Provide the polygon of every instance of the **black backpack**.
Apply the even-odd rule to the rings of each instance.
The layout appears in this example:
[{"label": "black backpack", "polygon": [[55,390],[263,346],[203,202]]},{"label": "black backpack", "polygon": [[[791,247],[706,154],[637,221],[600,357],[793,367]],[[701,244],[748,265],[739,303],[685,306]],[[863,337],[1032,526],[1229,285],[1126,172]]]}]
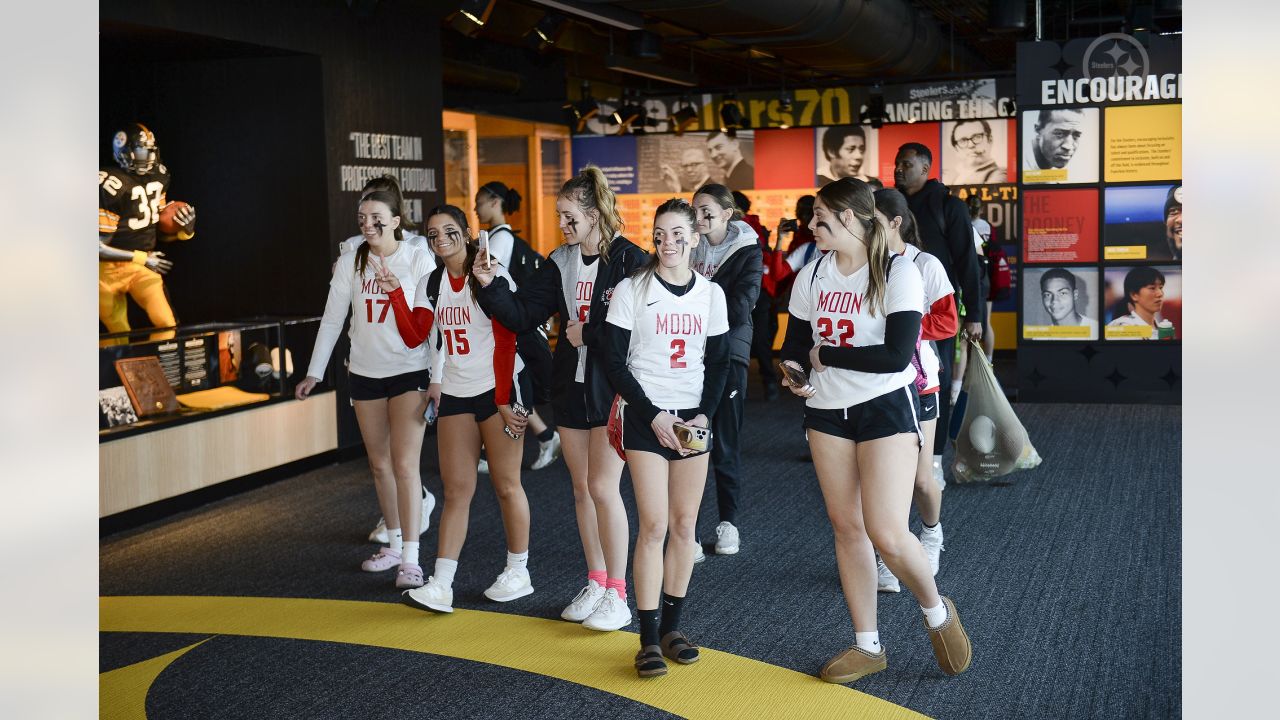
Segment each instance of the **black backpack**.
[{"label": "black backpack", "polygon": [[507,227],[501,230],[510,233],[513,239],[512,252],[508,271],[518,287],[528,283],[544,263],[545,259],[511,229]]}]

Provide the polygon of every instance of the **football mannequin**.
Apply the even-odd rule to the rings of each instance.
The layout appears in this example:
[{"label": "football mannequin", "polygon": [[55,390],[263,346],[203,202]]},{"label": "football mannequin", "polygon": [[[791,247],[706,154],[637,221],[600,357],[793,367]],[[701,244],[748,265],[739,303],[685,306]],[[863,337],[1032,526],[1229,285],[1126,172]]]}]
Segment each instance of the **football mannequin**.
[{"label": "football mannequin", "polygon": [[163,241],[186,240],[194,236],[195,209],[189,205],[178,210],[174,218],[180,228],[174,236],[158,233],[157,225],[167,201],[166,193],[170,178],[167,168],[161,163],[153,132],[139,123],[131,123],[114,135],[113,156],[118,166],[100,168],[99,176],[99,317],[109,333],[129,331],[126,295],[131,296],[146,313],[154,327],[169,327],[177,324],[164,290],[162,276],[173,266],[163,253],[155,250],[158,235]]}]

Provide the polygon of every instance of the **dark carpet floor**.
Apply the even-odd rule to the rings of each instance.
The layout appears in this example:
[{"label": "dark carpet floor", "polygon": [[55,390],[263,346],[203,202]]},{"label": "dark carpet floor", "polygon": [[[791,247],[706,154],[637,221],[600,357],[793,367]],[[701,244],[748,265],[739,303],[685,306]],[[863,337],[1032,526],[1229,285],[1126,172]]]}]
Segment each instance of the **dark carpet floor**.
[{"label": "dark carpet floor", "polygon": [[[939,590],[955,599],[976,650],[970,671],[950,679],[938,671],[911,595],[881,595],[880,630],[890,657],[889,670],[857,682],[855,689],[939,718],[1164,718],[1181,716],[1181,407],[1164,406],[1028,405],[1015,406],[1045,462],[1038,469],[1013,474],[997,485],[947,485],[942,512],[947,544],[938,578]],[[398,601],[388,574],[363,574],[358,564],[374,550],[364,539],[379,515],[363,460],[320,469],[101,540],[101,595],[237,595]],[[743,445],[747,477],[741,511],[742,553],[696,565],[683,625],[698,643],[810,674],[852,641],[852,625],[838,584],[830,531],[800,428],[801,402],[792,396],[766,406],[753,385]],[[613,717],[663,717],[667,714],[610,694],[513,670],[431,656],[322,643],[227,637],[236,650],[194,676],[165,672],[148,698],[149,717],[252,717],[242,708],[280,703],[280,717],[569,717],[602,711]],[[534,521],[530,564],[537,592],[500,610],[553,619],[584,583],[569,480],[563,461],[544,470],[524,474]],[[454,586],[457,607],[499,610],[480,594],[502,567],[505,551],[496,501],[483,484],[473,505],[471,530]],[[204,639],[197,636],[102,633],[101,670],[115,669]],[[434,438],[429,436],[423,460],[425,483],[440,497]],[[710,482],[698,530],[710,543],[716,519]],[[415,679],[449,678],[432,684],[429,698],[403,674],[407,661]],[[434,528],[423,537],[423,565],[429,572],[436,541]],[[477,693],[501,698],[501,710],[476,701]],[[633,502],[624,479],[624,493],[634,525]]]}]

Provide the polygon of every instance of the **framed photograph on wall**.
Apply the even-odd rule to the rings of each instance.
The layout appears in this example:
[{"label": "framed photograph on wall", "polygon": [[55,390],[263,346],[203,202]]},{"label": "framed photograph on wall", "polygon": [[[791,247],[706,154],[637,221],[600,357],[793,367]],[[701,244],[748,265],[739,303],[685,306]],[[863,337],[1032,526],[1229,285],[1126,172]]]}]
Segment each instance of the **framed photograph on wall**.
[{"label": "framed photograph on wall", "polygon": [[1025,268],[1023,276],[1023,319],[1022,338],[1030,340],[1099,340],[1099,323],[1097,319],[1100,306],[1098,273],[1096,267],[1058,267]]}]

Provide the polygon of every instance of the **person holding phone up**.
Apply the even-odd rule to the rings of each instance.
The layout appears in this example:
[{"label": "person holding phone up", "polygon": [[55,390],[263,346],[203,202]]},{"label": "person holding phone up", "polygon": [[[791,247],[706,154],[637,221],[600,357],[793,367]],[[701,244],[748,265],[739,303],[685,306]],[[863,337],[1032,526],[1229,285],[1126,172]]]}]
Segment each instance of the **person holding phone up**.
[{"label": "person holding phone up", "polygon": [[[519,367],[515,351],[515,334],[485,314],[475,299],[476,281],[470,275],[473,265],[485,263],[486,255],[472,242],[465,214],[456,206],[444,205],[428,211],[426,221],[428,241],[441,264],[417,289],[411,310],[395,276],[380,278],[391,301],[397,327],[406,346],[417,347],[430,337],[436,353],[427,395],[437,408],[439,428],[437,432],[444,494],[434,572],[423,585],[404,593],[407,605],[446,614],[453,611],[452,583],[468,528],[470,506],[477,480],[476,466],[482,442],[489,452],[491,480],[501,509],[508,548],[505,568],[484,594],[492,601],[509,602],[534,592],[528,568],[530,513],[520,474],[524,443],[518,439],[527,421],[519,402],[520,389],[514,380]],[[506,271],[493,262],[493,271],[506,278]]]}]

